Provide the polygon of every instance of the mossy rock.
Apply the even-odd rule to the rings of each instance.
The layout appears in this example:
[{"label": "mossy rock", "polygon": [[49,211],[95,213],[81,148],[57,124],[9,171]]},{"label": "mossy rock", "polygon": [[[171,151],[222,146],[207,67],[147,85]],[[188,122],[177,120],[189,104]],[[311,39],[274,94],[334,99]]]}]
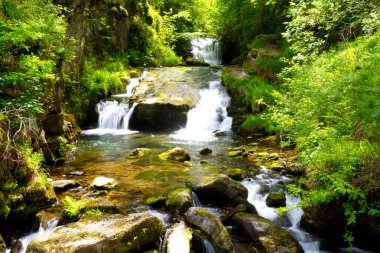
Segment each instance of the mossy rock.
[{"label": "mossy rock", "polygon": [[248,195],[248,189],[240,183],[234,180],[223,174],[220,174],[215,176],[205,177],[189,182],[191,187],[197,194],[200,199],[206,201],[223,203],[234,202],[237,198],[247,199]]},{"label": "mossy rock", "polygon": [[284,192],[276,192],[274,193],[270,193],[266,199],[266,204],[268,207],[272,207],[276,208],[281,207],[285,207],[286,205],[286,197]]},{"label": "mossy rock", "polygon": [[153,207],[161,207],[165,205],[165,200],[166,202],[167,197],[163,196],[158,196],[160,197],[150,197],[144,201],[145,204]]},{"label": "mossy rock", "polygon": [[174,149],[171,149],[164,152],[159,155],[159,158],[164,160],[168,160],[181,162],[190,161],[191,159],[191,158],[188,152],[184,149],[179,147],[175,147]]},{"label": "mossy rock", "polygon": [[238,212],[232,219],[232,222],[242,229],[252,240],[259,243],[258,248],[260,252],[283,253],[302,253],[304,252],[302,248],[296,240],[284,229],[278,225],[257,215],[242,212]]},{"label": "mossy rock", "polygon": [[212,154],[212,150],[209,148],[204,148],[200,150],[199,153],[201,155],[208,155]]},{"label": "mossy rock", "polygon": [[128,157],[131,158],[139,158],[149,155],[151,152],[151,150],[146,148],[136,148],[132,150],[128,153]]},{"label": "mossy rock", "polygon": [[235,150],[237,151],[229,151],[226,155],[226,156],[234,158],[236,157],[240,157],[243,156],[244,152],[240,150]]},{"label": "mossy rock", "polygon": [[305,174],[305,167],[298,163],[291,162],[278,160],[279,161],[274,161],[266,165],[267,168],[281,173],[287,175],[297,176],[301,176]]},{"label": "mossy rock", "polygon": [[170,192],[167,196],[165,203],[165,204],[169,210],[174,211],[178,211],[181,213],[185,213],[190,207],[194,206],[192,197],[192,193],[191,189],[187,188],[180,188]]},{"label": "mossy rock", "polygon": [[226,173],[231,179],[235,180],[240,181],[250,176],[251,176],[251,172],[250,174],[247,170],[239,168],[230,168],[232,169],[228,169]]},{"label": "mossy rock", "polygon": [[200,230],[204,233],[210,238],[213,245],[217,253],[231,253],[235,251],[230,238],[227,229],[223,225],[219,217],[209,211],[209,210],[205,208],[191,207],[185,215],[186,221],[193,226]]},{"label": "mossy rock", "polygon": [[189,58],[187,58],[186,61],[186,65],[191,66],[210,66],[210,64],[205,62],[203,59]]},{"label": "mossy rock", "polygon": [[69,189],[75,188],[81,185],[77,182],[73,180],[56,180],[52,182],[53,187],[55,191],[56,192],[60,192],[65,191]]},{"label": "mossy rock", "polygon": [[122,253],[132,251],[151,243],[158,241],[162,230],[162,223],[157,217],[146,214],[117,215],[103,215],[90,217],[77,222],[55,228],[52,232],[43,235],[33,240],[27,248],[27,252],[52,253],[59,253],[64,252],[68,253],[83,252]]}]

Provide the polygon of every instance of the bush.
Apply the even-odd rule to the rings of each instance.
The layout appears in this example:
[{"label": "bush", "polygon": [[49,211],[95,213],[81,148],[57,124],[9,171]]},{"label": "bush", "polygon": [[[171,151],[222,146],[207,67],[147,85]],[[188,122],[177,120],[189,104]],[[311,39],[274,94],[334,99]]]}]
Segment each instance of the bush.
[{"label": "bush", "polygon": [[380,134],[380,84],[380,32],[369,38],[359,38],[352,43],[347,43],[330,52],[324,53],[314,62],[302,66],[294,67],[286,81],[287,92],[282,95],[277,94],[278,109],[275,111],[281,131],[287,134],[288,140],[286,144],[296,144],[297,149],[301,151],[303,163],[308,166],[308,178],[297,187],[291,189],[296,193],[302,193],[302,206],[336,203],[340,203],[344,210],[347,226],[346,240],[352,242],[353,238],[350,232],[358,217],[374,216],[379,218],[380,212],[378,200],[380,196]]}]

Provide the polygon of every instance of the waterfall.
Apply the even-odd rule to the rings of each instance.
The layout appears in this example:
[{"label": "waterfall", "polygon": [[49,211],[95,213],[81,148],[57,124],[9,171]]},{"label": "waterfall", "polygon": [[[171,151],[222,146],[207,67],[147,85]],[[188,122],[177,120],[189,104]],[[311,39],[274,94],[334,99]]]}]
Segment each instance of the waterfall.
[{"label": "waterfall", "polygon": [[300,200],[300,198],[291,196],[280,186],[279,182],[288,183],[292,180],[284,176],[280,177],[276,177],[268,174],[268,170],[262,166],[261,171],[262,173],[257,176],[253,179],[245,179],[242,183],[248,190],[248,201],[256,207],[259,215],[284,227],[300,244],[306,253],[316,253],[320,252],[319,241],[310,234],[300,228],[299,224],[303,213],[302,209],[294,209],[286,212],[284,217],[280,217],[274,208],[266,206],[266,199],[270,191],[285,191],[286,197],[286,205],[295,207]]},{"label": "waterfall", "polygon": [[194,58],[199,59],[204,59],[205,62],[210,64],[212,66],[217,66],[222,64],[221,55],[221,48],[219,42],[214,38],[199,38],[191,41],[192,47],[192,54]]},{"label": "waterfall", "polygon": [[98,123],[98,128],[89,130],[83,131],[83,134],[91,135],[92,134],[98,135],[107,134],[123,134],[134,133],[135,131],[129,131],[129,121],[132,115],[134,109],[137,104],[135,102],[130,109],[128,102],[133,93],[135,88],[140,82],[143,79],[148,75],[148,71],[143,71],[142,75],[138,78],[131,78],[130,83],[127,85],[125,93],[113,95],[112,97],[122,98],[126,102],[110,101],[100,101],[97,105],[97,109],[99,114]]},{"label": "waterfall", "polygon": [[[208,141],[217,140],[213,133],[217,131],[230,131],[232,122],[232,118],[227,116],[227,107],[230,103],[230,98],[221,83],[221,77],[216,80],[209,82],[209,87],[200,91],[200,101],[194,108],[189,111],[187,116],[188,120],[185,128],[178,131],[172,136],[177,139],[196,141]],[[219,76],[222,75],[220,71]]]}]

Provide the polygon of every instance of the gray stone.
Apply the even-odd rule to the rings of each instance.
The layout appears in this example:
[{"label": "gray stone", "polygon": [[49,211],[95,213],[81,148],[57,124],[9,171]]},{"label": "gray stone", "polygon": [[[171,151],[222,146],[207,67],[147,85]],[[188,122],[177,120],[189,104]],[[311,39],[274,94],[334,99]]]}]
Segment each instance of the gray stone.
[{"label": "gray stone", "polygon": [[77,182],[73,180],[55,180],[57,181],[53,181],[52,184],[55,191],[58,192],[66,191],[66,190],[80,186],[81,185]]},{"label": "gray stone", "polygon": [[103,177],[104,176],[99,176],[94,179],[90,186],[90,188],[92,188],[100,190],[110,190],[116,187],[118,184],[115,179],[111,178]]}]

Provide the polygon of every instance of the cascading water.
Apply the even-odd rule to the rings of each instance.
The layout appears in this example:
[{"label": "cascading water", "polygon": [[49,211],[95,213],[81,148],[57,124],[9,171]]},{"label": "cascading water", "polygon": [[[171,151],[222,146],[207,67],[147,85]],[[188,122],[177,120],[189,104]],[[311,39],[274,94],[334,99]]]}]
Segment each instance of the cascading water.
[{"label": "cascading water", "polygon": [[[59,220],[57,219],[50,219],[52,220],[48,221],[46,229],[45,227],[44,229],[41,223],[37,232],[33,232],[24,236],[19,239],[20,245],[21,246],[18,250],[17,248],[17,253],[25,253],[28,245],[29,245],[32,240],[41,236],[46,233],[47,233],[57,226]],[[7,249],[6,253],[10,253],[11,251],[11,249]]]},{"label": "cascading water", "polygon": [[[119,134],[132,133],[135,131],[129,131],[129,121],[131,117],[136,104],[135,104],[130,108],[128,104],[124,102],[119,103],[119,102],[115,100],[113,101],[100,101],[97,105],[99,115],[98,124],[98,128],[90,130],[83,131],[84,134],[104,134],[108,133]],[[130,82],[126,89],[126,93],[121,94],[113,95],[113,97],[122,98],[127,102],[132,95],[135,88],[139,83],[143,79],[148,75],[148,71],[143,71],[141,77],[137,78],[131,78]]]},{"label": "cascading water", "polygon": [[277,223],[287,229],[300,244],[306,253],[316,253],[321,252],[319,248],[319,241],[310,234],[300,228],[300,220],[303,213],[302,209],[294,209],[286,212],[283,218],[275,211],[275,208],[269,207],[266,204],[266,199],[270,192],[283,191],[286,193],[286,204],[288,206],[295,207],[300,200],[300,198],[293,197],[285,192],[284,184],[291,182],[291,179],[284,176],[280,177],[276,177],[268,174],[268,170],[264,167],[261,168],[262,173],[257,176],[253,179],[246,179],[241,183],[249,190],[248,201],[255,206],[260,216]]},{"label": "cascading water", "polygon": [[[172,136],[177,139],[201,141],[211,141],[216,139],[213,133],[217,131],[226,132],[231,130],[232,118],[227,116],[227,108],[230,103],[230,98],[221,83],[221,76],[222,72],[218,70],[218,78],[215,80],[209,81],[209,87],[200,91],[200,101],[193,109],[188,112],[186,127]],[[220,47],[214,38],[200,38],[192,41],[192,53],[195,58],[201,58],[212,65],[221,65],[221,60]]]},{"label": "cascading water", "polygon": [[192,54],[194,58],[198,59],[202,59],[207,63],[208,63],[212,66],[217,66],[222,64],[221,55],[221,48],[219,42],[214,38],[199,38],[191,41],[192,47]]}]

